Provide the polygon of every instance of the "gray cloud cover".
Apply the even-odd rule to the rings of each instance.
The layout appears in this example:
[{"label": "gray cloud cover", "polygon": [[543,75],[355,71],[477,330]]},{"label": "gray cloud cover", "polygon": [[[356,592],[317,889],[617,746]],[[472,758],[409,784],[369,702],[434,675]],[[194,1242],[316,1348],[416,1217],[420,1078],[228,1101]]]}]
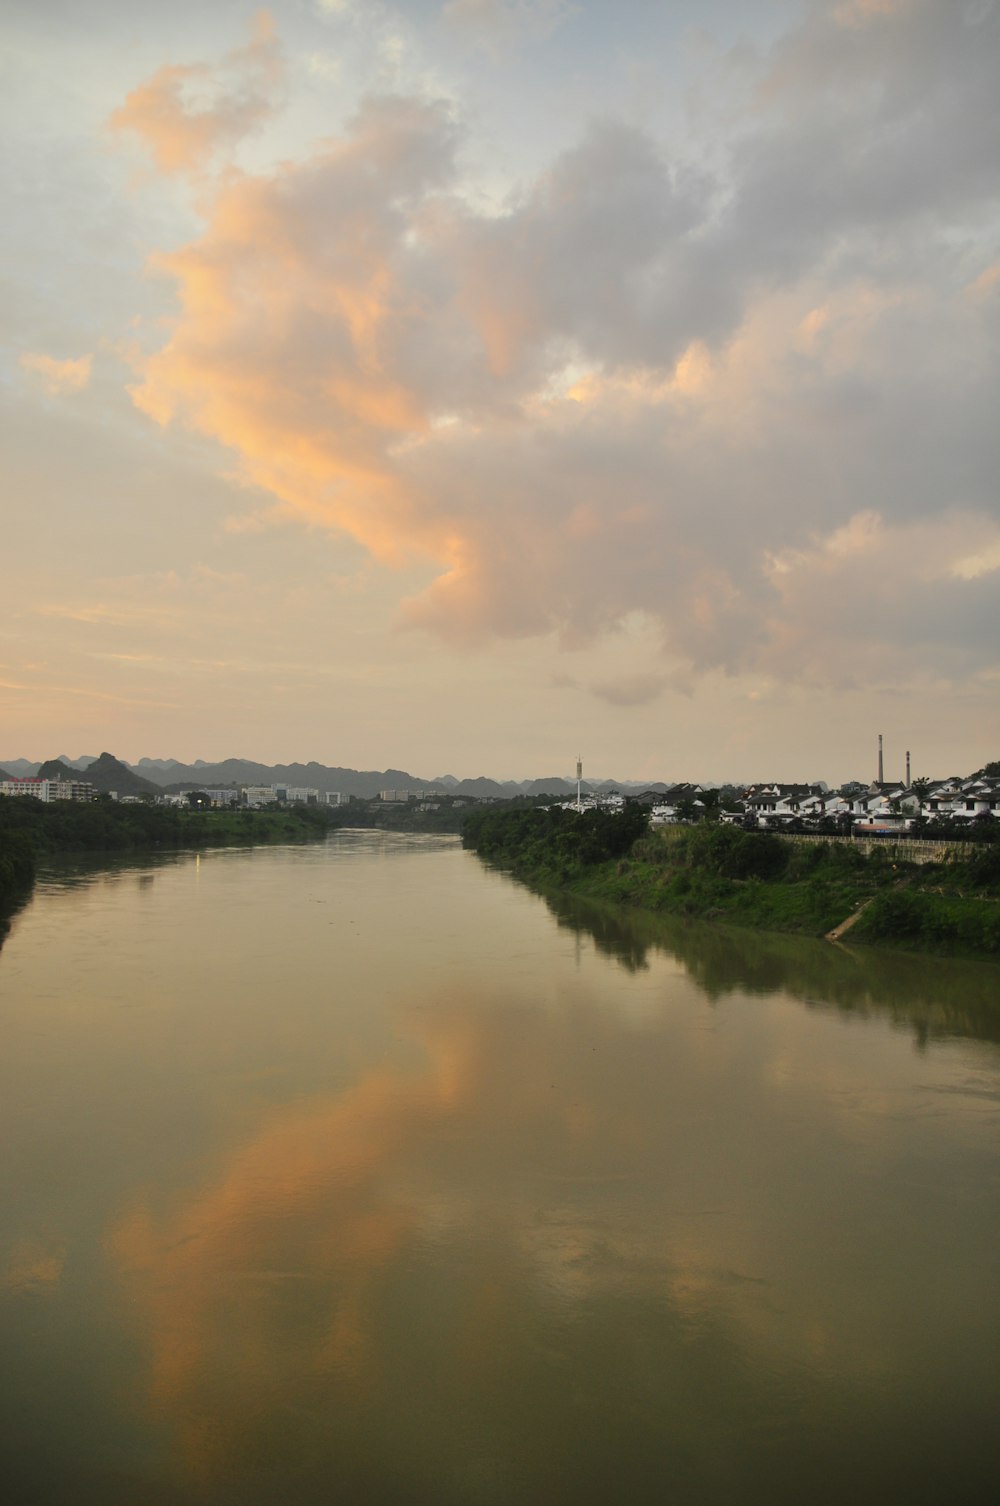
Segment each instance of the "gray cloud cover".
[{"label": "gray cloud cover", "polygon": [[732,125],[711,173],[634,127],[603,119],[492,215],[482,214],[462,191],[463,128],[450,106],[423,98],[371,98],[344,137],[271,172],[220,177],[200,240],[160,261],[182,299],[170,342],[141,365],[136,400],[161,423],[179,417],[237,451],[247,476],[306,516],[350,533],[385,560],[423,553],[442,566],[438,580],[402,609],[405,622],[461,642],[555,632],[575,646],[639,613],[658,627],[666,665],[773,673],[814,684],[990,675],[996,660],[996,587],[1000,568],[996,405],[1000,295],[996,238],[1000,141],[1000,14],[995,6],[849,0],[818,6],[757,65],[752,107]]}]

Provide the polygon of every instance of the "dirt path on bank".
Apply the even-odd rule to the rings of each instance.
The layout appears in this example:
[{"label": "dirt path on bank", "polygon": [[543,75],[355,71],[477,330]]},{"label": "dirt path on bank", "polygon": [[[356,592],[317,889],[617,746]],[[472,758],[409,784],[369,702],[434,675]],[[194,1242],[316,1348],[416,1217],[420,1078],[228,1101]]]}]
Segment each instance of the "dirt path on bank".
[{"label": "dirt path on bank", "polygon": [[861,904],[849,917],[825,934],[825,939],[832,942],[837,942],[859,921],[861,917],[874,901],[876,896],[872,896]]}]

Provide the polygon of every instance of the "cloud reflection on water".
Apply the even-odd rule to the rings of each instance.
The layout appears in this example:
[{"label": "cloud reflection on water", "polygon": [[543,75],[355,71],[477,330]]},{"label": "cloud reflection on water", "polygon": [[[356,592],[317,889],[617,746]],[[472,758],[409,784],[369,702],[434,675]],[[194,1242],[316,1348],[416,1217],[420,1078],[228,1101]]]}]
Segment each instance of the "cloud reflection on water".
[{"label": "cloud reflection on water", "polygon": [[[209,1176],[161,1213],[140,1197],[112,1231],[108,1244],[149,1350],[148,1404],[173,1432],[194,1483],[209,1491],[235,1485],[262,1501],[274,1480],[300,1479],[305,1498],[335,1471],[352,1498],[434,1500],[442,1479],[477,1483],[454,1499],[594,1499],[618,1477],[642,1491],[676,1477],[712,1500],[739,1487],[749,1460],[773,1475],[777,1453],[818,1482],[866,1419],[920,1415],[919,1358],[927,1341],[949,1353],[940,1333],[912,1333],[911,1312],[932,1303],[948,1326],[974,1327],[982,1295],[940,1275],[947,1231],[926,1228],[924,1198],[905,1185],[888,1192],[895,1166],[920,1163],[939,1129],[911,1124],[903,1111],[910,1084],[890,1037],[836,1036],[787,997],[729,1022],[725,1040],[693,1025],[689,998],[637,1021],[600,1007],[589,979],[559,1008],[454,995],[416,996],[399,1006],[400,1031],[418,1041],[423,1060],[409,1068],[374,1063],[347,1091],[274,1107]],[[902,1285],[893,1266],[899,1239],[922,1253]]]}]

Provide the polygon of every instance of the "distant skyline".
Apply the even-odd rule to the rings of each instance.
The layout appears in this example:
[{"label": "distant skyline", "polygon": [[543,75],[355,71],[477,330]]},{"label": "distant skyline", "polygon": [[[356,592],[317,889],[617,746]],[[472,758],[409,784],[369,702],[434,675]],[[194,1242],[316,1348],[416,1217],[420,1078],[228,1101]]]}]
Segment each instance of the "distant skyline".
[{"label": "distant skyline", "polygon": [[0,756],[46,759],[62,749],[210,761],[231,757],[502,779],[571,772],[579,750],[594,778],[872,778],[882,731],[888,775],[965,773],[1000,755],[1000,186],[1000,3],[981,0],[279,0],[271,5],[7,0],[3,14],[6,225],[0,244],[8,341],[1,362],[5,466],[0,557]]},{"label": "distant skyline", "polygon": [[[445,778],[472,779],[484,778],[500,783],[521,783],[540,778],[561,777],[572,785],[576,779],[576,760],[564,766],[515,772],[482,768],[475,773],[456,776],[451,768],[441,768],[432,773],[426,769],[410,767],[403,761],[390,758],[377,761],[363,768],[315,759],[260,760],[245,754],[232,754],[220,759],[179,759],[149,755],[122,761],[140,771],[147,765],[215,768],[218,764],[233,761],[259,764],[266,768],[299,765],[306,767],[311,763],[328,768],[344,768],[356,773],[401,772],[415,778],[433,781]],[[709,784],[734,783],[758,783],[778,776],[760,770],[721,780],[708,779],[696,770],[664,769],[644,776],[647,782],[692,780]],[[24,770],[18,771],[18,766],[60,760],[75,768],[82,764],[84,769],[102,755],[90,753],[71,754],[64,751],[38,758],[22,755],[0,756],[0,769],[24,778]],[[791,779],[811,783],[825,781],[833,787],[850,779],[857,779],[864,783],[874,782],[878,772],[878,749],[872,770],[860,768],[834,782],[822,770],[783,776],[783,782]],[[620,769],[595,770],[584,765],[582,775],[584,786],[619,780],[623,785],[644,783]],[[909,750],[903,750],[901,768],[895,769],[893,750],[886,750],[883,773],[887,782],[904,781]],[[960,764],[946,771],[922,770],[913,765],[910,778],[943,778],[974,773],[974,769]],[[116,756],[110,748],[101,750]]]}]

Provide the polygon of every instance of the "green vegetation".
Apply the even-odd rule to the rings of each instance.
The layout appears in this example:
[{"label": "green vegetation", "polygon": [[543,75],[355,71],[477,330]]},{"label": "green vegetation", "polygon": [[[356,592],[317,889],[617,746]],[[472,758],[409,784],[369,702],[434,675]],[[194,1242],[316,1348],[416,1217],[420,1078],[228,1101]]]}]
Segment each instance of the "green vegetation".
[{"label": "green vegetation", "polygon": [[602,901],[767,930],[822,936],[861,910],[850,940],[955,955],[1000,957],[1000,845],[985,845],[968,860],[919,865],[894,861],[886,851],[867,854],[847,841],[799,843],[777,836],[707,823],[648,832],[645,813],[633,806],[620,815],[553,810],[515,811],[494,808],[468,817],[462,833],[467,846],[543,889],[561,888]]},{"label": "green vegetation", "polygon": [[500,865],[529,869],[539,878],[565,882],[593,867],[627,855],[648,826],[648,813],[639,805],[627,806],[622,814],[590,809],[581,815],[558,807],[531,806],[519,803],[515,806],[491,806],[469,813],[462,827],[463,843]]}]

